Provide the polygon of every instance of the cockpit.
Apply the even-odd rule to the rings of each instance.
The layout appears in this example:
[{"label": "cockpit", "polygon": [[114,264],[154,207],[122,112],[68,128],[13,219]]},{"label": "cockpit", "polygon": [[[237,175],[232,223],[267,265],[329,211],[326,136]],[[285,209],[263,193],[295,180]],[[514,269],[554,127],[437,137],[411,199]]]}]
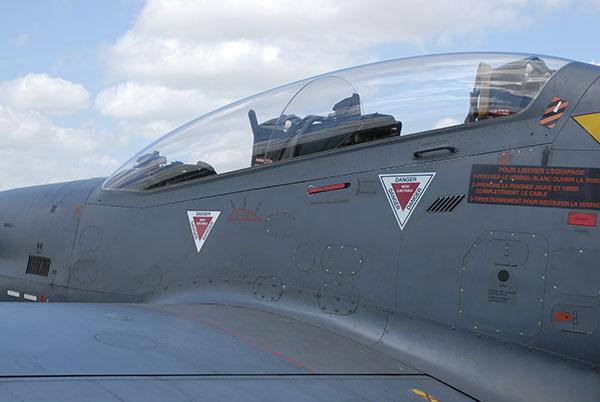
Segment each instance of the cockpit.
[{"label": "cockpit", "polygon": [[393,116],[378,113],[362,114],[360,106],[360,97],[356,92],[334,104],[332,112],[325,115],[310,114],[300,117],[295,114],[283,114],[278,118],[259,123],[254,110],[250,109],[248,113],[254,141],[253,145],[252,166],[270,163],[326,150],[372,141],[377,139],[400,135],[402,126],[401,122],[395,120]]},{"label": "cockpit", "polygon": [[159,189],[189,181],[243,169],[254,168],[308,155],[401,136],[413,135],[435,129],[475,123],[489,119],[510,117],[522,111],[536,98],[544,85],[568,60],[545,57],[504,54],[452,54],[401,59],[351,68],[286,85],[236,102],[197,119],[167,134],[137,154],[105,181],[103,189],[139,191]]}]

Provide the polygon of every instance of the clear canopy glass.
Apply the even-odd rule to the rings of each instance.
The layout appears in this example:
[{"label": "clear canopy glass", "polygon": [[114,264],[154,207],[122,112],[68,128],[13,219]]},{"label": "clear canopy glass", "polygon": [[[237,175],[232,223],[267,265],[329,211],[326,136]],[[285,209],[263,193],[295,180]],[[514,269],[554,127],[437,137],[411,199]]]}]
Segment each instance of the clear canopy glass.
[{"label": "clear canopy glass", "polygon": [[492,118],[506,117],[520,112],[532,102],[552,75],[570,61],[563,59],[518,54],[468,53],[416,57],[382,62],[346,69],[296,82],[244,99],[209,113],[167,134],[134,156],[105,181],[103,189],[137,191],[158,189],[188,181],[261,165],[266,165],[305,155],[402,135],[409,135],[440,128],[476,122]]}]

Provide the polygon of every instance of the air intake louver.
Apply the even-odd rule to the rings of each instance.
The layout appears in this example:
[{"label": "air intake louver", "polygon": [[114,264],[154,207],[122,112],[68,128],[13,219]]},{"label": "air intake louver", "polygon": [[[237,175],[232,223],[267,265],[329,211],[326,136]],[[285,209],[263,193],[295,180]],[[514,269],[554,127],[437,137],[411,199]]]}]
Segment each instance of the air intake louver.
[{"label": "air intake louver", "polygon": [[440,197],[438,198],[431,204],[427,210],[427,212],[450,212],[465,198],[465,194],[459,194],[455,195],[452,195]]},{"label": "air intake louver", "polygon": [[36,275],[41,276],[48,277],[51,260],[50,258],[37,256],[31,256],[30,254],[27,267],[26,274]]}]

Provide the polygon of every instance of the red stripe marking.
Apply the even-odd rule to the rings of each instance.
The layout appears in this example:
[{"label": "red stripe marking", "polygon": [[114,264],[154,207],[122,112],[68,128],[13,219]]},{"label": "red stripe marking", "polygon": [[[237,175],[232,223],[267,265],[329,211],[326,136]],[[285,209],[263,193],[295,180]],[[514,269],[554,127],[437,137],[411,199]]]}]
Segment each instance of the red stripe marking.
[{"label": "red stripe marking", "polygon": [[560,118],[563,114],[562,112],[561,112],[554,115],[544,119],[540,120],[540,124],[544,125],[547,123],[551,122]]},{"label": "red stripe marking", "polygon": [[547,127],[551,129],[554,129],[552,128],[556,127],[556,123],[551,123],[553,124],[549,124]]},{"label": "red stripe marking", "polygon": [[189,314],[184,316],[189,319],[203,324],[209,327],[211,327],[225,333],[253,346],[258,349],[262,349],[264,351],[284,360],[289,363],[295,363],[294,366],[300,368],[304,369],[311,374],[315,374],[316,370],[312,368],[308,367],[303,364],[296,362],[296,360],[278,351],[276,351],[266,346],[261,347],[258,342],[254,341],[228,329],[212,323],[198,317],[194,315]]},{"label": "red stripe marking", "polygon": [[334,184],[323,186],[316,187],[312,185],[308,187],[307,192],[310,195],[325,192],[338,190],[348,188],[350,185],[350,183],[337,183],[335,184]]},{"label": "red stripe marking", "polygon": [[568,215],[568,222],[567,220],[568,225],[595,227],[597,224],[597,215],[594,213],[587,213],[569,212]]}]

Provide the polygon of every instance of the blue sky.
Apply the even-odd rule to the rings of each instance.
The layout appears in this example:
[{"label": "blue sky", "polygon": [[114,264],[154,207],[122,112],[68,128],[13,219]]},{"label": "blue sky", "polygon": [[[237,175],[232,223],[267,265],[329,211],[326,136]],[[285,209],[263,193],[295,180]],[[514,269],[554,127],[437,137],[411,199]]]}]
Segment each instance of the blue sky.
[{"label": "blue sky", "polygon": [[103,72],[98,52],[103,46],[107,46],[125,32],[134,22],[135,17],[143,5],[143,1],[123,0],[98,2],[53,0],[38,1],[25,0],[16,2],[0,2],[0,12],[2,23],[0,27],[0,49],[4,55],[0,61],[0,76],[3,80],[14,78],[29,72],[44,72],[65,77],[76,82],[85,82],[87,87],[92,90],[101,90],[103,83]]},{"label": "blue sky", "polygon": [[142,147],[165,132],[224,103],[285,82],[343,67],[378,60],[423,54],[462,51],[511,51],[554,55],[587,62],[600,62],[600,46],[595,42],[600,36],[600,0],[578,1],[507,0],[501,3],[487,0],[453,2],[432,0],[424,7],[409,1],[373,0],[369,4],[356,0],[307,0],[300,2],[253,0],[244,1],[128,0],[81,1],[53,0],[39,1],[0,2],[0,168],[3,172],[0,188],[107,175]]}]

